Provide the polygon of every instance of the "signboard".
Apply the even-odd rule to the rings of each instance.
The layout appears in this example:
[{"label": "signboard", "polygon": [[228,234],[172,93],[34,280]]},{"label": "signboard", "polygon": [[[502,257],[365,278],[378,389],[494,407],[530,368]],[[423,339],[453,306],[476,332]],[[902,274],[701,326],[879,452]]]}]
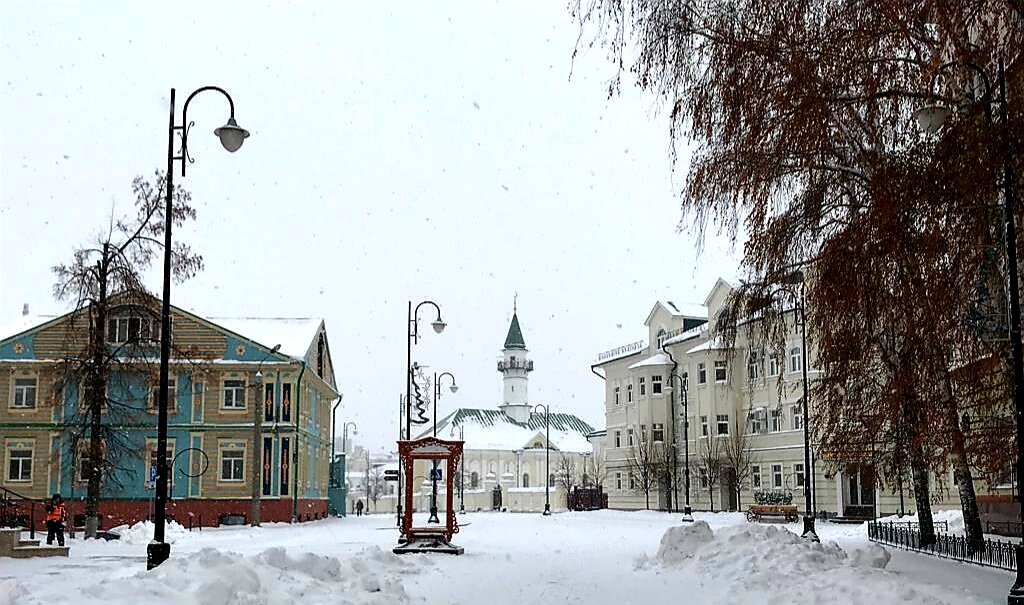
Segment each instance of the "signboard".
[{"label": "signboard", "polygon": [[393,470],[384,470],[384,481],[398,481],[399,474],[397,469]]},{"label": "signboard", "polygon": [[434,468],[430,470],[430,475],[429,479],[432,481],[443,481],[443,468]]}]

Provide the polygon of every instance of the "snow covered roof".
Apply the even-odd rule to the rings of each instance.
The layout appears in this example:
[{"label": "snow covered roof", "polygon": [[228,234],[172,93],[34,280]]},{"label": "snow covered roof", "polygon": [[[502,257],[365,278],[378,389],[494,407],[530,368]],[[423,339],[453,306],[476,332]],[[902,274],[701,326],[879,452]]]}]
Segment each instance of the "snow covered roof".
[{"label": "snow covered roof", "polygon": [[659,300],[655,304],[647,317],[645,321],[645,325],[649,325],[654,315],[657,311],[659,307],[665,309],[668,313],[674,317],[682,317],[700,319],[708,319],[708,311],[706,306],[698,304],[688,303],[677,304],[669,300]]},{"label": "snow covered roof", "polygon": [[41,315],[30,314],[26,315],[22,315],[15,319],[7,321],[0,327],[0,340],[6,340],[12,337],[57,319],[60,316],[50,315]]},{"label": "snow covered roof", "polygon": [[[445,439],[460,439],[460,425],[467,449],[515,450],[529,448],[537,437],[543,440],[545,433],[545,414],[532,413],[528,421],[524,423],[517,422],[500,410],[460,408],[438,422],[438,437]],[[550,413],[550,443],[553,450],[569,452],[588,453],[592,451],[592,447],[586,436],[593,431],[593,427],[573,414],[563,413]]]},{"label": "snow covered roof", "polygon": [[706,351],[723,350],[728,350],[729,348],[719,339],[711,339],[702,344],[687,350],[687,354]]},{"label": "snow covered roof", "polygon": [[663,346],[667,346],[690,340],[699,337],[706,328],[708,324],[702,324],[700,325],[675,335],[663,341]]},{"label": "snow covered roof", "polygon": [[673,363],[669,356],[663,353],[658,353],[643,360],[629,366],[628,369],[635,369],[643,367],[673,365]]},{"label": "snow covered roof", "polygon": [[316,335],[323,320],[319,318],[291,318],[279,317],[271,318],[249,317],[205,317],[208,321],[244,336],[268,348],[281,344],[281,353],[296,358],[304,358]]}]

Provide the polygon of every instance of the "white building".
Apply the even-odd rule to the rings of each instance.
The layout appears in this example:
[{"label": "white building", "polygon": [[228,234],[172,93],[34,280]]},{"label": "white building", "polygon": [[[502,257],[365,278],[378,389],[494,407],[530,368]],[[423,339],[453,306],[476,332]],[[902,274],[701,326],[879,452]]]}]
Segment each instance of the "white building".
[{"label": "white building", "polygon": [[[492,408],[459,408],[438,421],[437,436],[442,439],[465,440],[461,473],[452,484],[456,491],[455,503],[459,502],[459,483],[463,482],[464,505],[467,510],[492,509],[500,492],[501,507],[514,511],[543,511],[545,502],[545,483],[549,485],[551,509],[556,510],[566,507],[565,486],[583,484],[585,468],[593,449],[586,436],[595,430],[589,424],[572,414],[558,412],[555,405],[551,408],[549,441],[544,410],[530,403],[528,385],[529,374],[534,370],[534,363],[529,357],[516,312],[514,312],[497,367],[502,377],[502,398],[500,404]],[[417,510],[429,508],[430,488],[427,462],[416,465],[414,489],[418,489]],[[428,428],[419,437],[430,436],[434,431]],[[443,493],[445,484],[439,484],[439,493]],[[439,507],[443,509],[443,498],[439,498]]]}]

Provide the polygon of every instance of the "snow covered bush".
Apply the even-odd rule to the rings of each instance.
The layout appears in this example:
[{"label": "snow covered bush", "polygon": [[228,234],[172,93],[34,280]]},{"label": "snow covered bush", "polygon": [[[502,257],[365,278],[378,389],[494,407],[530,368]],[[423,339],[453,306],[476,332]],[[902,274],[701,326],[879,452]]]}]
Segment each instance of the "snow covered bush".
[{"label": "snow covered bush", "polygon": [[787,491],[775,489],[758,489],[753,492],[755,504],[760,505],[791,505],[793,500],[793,494]]}]

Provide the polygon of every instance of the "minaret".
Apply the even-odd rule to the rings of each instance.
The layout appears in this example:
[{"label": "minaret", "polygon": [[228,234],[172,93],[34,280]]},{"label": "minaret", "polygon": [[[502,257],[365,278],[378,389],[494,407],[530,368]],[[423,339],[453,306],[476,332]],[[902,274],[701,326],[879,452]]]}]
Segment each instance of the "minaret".
[{"label": "minaret", "polygon": [[524,340],[517,316],[516,304],[514,301],[514,312],[502,352],[502,359],[498,361],[497,369],[503,375],[503,403],[499,408],[515,421],[524,423],[529,421],[531,410],[528,397],[528,375],[533,369],[533,361],[528,359]]}]

